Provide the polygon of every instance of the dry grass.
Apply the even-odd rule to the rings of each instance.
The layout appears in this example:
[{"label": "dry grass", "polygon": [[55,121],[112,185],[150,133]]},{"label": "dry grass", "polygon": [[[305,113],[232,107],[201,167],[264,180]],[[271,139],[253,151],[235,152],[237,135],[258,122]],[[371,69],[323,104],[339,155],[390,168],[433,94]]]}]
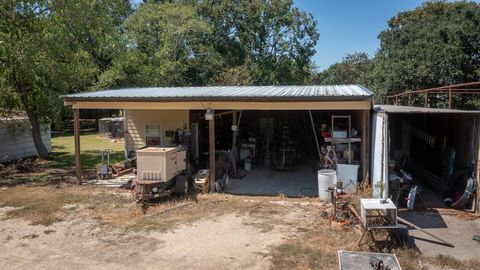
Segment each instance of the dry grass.
[{"label": "dry grass", "polygon": [[458,214],[455,216],[459,219],[467,221],[472,221],[480,218],[480,216],[472,213],[464,212],[463,211]]},{"label": "dry grass", "polygon": [[448,267],[454,269],[480,269],[480,261],[473,260],[461,261],[451,256],[445,255],[437,255],[439,256],[426,258],[426,260],[428,263],[442,267]]},{"label": "dry grass", "polygon": [[61,186],[31,186],[21,185],[10,188],[4,189],[0,191],[0,206],[9,206],[14,208],[6,211],[6,218],[21,218],[28,221],[33,225],[41,224],[47,226],[55,222],[63,220],[70,215],[78,217],[87,217],[92,215],[99,209],[110,209],[114,210],[118,208],[126,209],[129,208],[136,208],[127,191],[107,189],[98,187],[65,185]]},{"label": "dry grass", "polygon": [[[314,226],[307,227],[303,234],[279,246],[273,248],[272,253],[273,269],[338,269],[338,262],[337,251],[341,250],[375,252],[391,252],[395,254],[404,270],[409,270],[420,269],[418,262],[421,255],[417,250],[411,249],[404,247],[392,250],[379,250],[367,234],[363,240],[361,246],[358,245],[361,235],[360,227],[343,226],[336,223],[332,223],[326,219],[321,219],[317,218]],[[368,186],[363,186],[356,194],[352,194],[344,198],[357,209],[360,209],[360,202],[359,198],[371,197],[372,189]],[[385,239],[387,236],[377,232],[374,236],[378,239]],[[320,217],[319,213],[316,217]]]},{"label": "dry grass", "polygon": [[[65,185],[61,187],[43,186],[27,186],[23,185],[5,189],[0,191],[0,206],[9,206],[14,208],[6,211],[6,218],[21,218],[28,221],[33,225],[40,224],[47,226],[55,222],[71,218],[95,220],[99,225],[120,229],[136,231],[166,231],[174,228],[180,224],[187,224],[203,218],[210,218],[235,212],[239,215],[249,215],[255,218],[250,225],[255,226],[266,232],[273,229],[272,222],[281,224],[283,212],[281,210],[284,206],[274,204],[270,201],[281,200],[280,198],[264,198],[260,197],[252,199],[240,196],[234,196],[222,194],[209,194],[196,197],[175,197],[170,200],[166,199],[149,207],[146,213],[135,203],[130,192],[126,190],[102,188],[103,187]],[[178,205],[189,203],[177,209]]]},{"label": "dry grass", "polygon": [[54,187],[42,187],[38,186],[34,187],[24,186],[17,186],[17,187],[5,189],[0,191],[0,205],[14,207],[14,209],[9,210],[5,213],[7,218],[22,218],[28,220],[34,225],[40,224],[45,225],[49,225],[62,219],[63,205],[81,202],[83,198],[82,196],[72,194],[67,192],[63,192],[59,189]]},{"label": "dry grass", "polygon": [[[254,200],[246,201],[244,197],[239,197],[222,194],[209,194],[201,195],[195,199],[189,198],[184,198],[174,201],[169,201],[150,207],[146,216],[139,208],[130,209],[125,217],[125,212],[108,209],[104,209],[98,212],[97,217],[107,224],[115,226],[124,227],[131,230],[152,231],[166,231],[174,228],[180,224],[189,224],[195,221],[205,218],[214,218],[222,215],[234,213],[238,215],[249,215],[256,218],[252,219],[271,217],[270,222],[280,219],[273,214],[277,213],[280,215],[280,211],[275,209],[281,208],[281,206],[271,204],[265,198],[257,198]],[[256,226],[265,232],[273,228],[269,222],[258,222],[248,224]],[[180,208],[174,208],[178,204],[186,202],[194,202]],[[175,210],[167,211],[172,208]]]},{"label": "dry grass", "polygon": [[312,227],[306,229],[306,232],[300,236],[291,240],[286,243],[274,248],[272,252],[272,258],[273,268],[278,269],[338,269],[337,250],[341,249],[348,250],[357,250],[358,248],[356,244],[360,236],[356,231],[350,228],[344,228],[340,227],[332,228],[329,221],[322,219]]},{"label": "dry grass", "polygon": [[[57,188],[52,186],[27,186],[23,185],[5,189],[0,191],[0,206],[10,206],[15,208],[6,211],[6,218],[22,218],[34,224],[48,225],[64,219],[96,220],[100,225],[125,231],[155,231],[164,232],[172,229],[181,224],[188,224],[204,218],[214,219],[219,216],[232,213],[250,217],[245,225],[253,226],[266,233],[280,225],[295,233],[288,241],[271,249],[273,268],[278,269],[338,269],[337,250],[384,252],[387,250],[377,250],[368,236],[361,247],[357,245],[361,235],[358,228],[338,225],[332,226],[329,220],[319,217],[322,210],[318,204],[308,204],[319,200],[310,198],[292,199],[281,197],[249,197],[220,194],[208,194],[195,197],[181,197],[165,200],[148,208],[146,215],[135,203],[129,191],[117,189],[110,189],[92,186],[76,186],[66,185]],[[424,262],[456,269],[480,269],[480,262],[473,261],[461,262],[445,255],[433,258],[427,258]],[[391,251],[396,254],[403,269],[408,270],[419,269],[418,263],[420,255],[417,251],[402,248]],[[296,211],[301,213],[301,218],[284,218]],[[44,230],[45,234],[55,233],[53,230]],[[28,234],[26,237],[37,237]],[[378,239],[383,237],[377,234]]]},{"label": "dry grass", "polygon": [[403,270],[419,270],[424,268],[420,268],[420,265],[423,264],[423,259],[421,253],[416,249],[401,248],[394,251],[395,255],[396,255]]},{"label": "dry grass", "polygon": [[[357,244],[361,236],[356,229],[349,227],[340,227],[332,228],[327,220],[318,224],[314,227],[309,229],[301,236],[293,239],[279,246],[273,248],[272,253],[272,261],[274,269],[338,269],[338,261],[337,250],[377,252],[388,252],[385,250],[379,251],[368,238],[363,240],[364,245],[358,246]],[[390,251],[397,255],[403,270],[413,270],[420,269],[418,264],[419,252],[412,249],[402,248]]]}]

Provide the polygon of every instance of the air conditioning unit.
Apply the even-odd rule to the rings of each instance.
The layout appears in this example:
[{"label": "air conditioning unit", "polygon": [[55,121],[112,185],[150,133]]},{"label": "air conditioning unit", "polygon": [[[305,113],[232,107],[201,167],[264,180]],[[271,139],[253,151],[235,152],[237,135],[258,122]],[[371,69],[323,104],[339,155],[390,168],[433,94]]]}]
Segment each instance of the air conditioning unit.
[{"label": "air conditioning unit", "polygon": [[362,223],[365,228],[372,229],[376,229],[397,228],[397,208],[391,200],[391,199],[365,198],[360,200],[361,206],[361,215]]}]

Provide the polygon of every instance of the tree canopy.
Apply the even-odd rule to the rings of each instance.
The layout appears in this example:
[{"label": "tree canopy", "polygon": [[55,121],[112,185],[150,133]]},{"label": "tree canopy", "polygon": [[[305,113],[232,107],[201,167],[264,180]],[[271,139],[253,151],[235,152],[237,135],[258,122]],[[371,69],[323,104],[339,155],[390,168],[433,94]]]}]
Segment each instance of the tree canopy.
[{"label": "tree canopy", "polygon": [[426,3],[421,7],[414,10],[400,13],[388,22],[389,28],[379,34],[381,45],[376,57],[376,64],[373,72],[375,79],[375,87],[380,97],[385,93],[392,94],[411,89],[419,89],[480,80],[480,5],[473,2],[456,2],[452,3],[435,1]]},{"label": "tree canopy", "polygon": [[153,86],[248,85],[323,84],[364,84],[375,92],[377,101],[383,101],[386,95],[411,90],[480,80],[480,4],[473,2],[456,2],[434,1],[425,3],[417,9],[401,12],[388,21],[388,28],[379,34],[380,49],[371,57],[364,53],[349,54],[340,62],[319,73],[315,69],[312,59],[319,36],[315,19],[311,15],[295,7],[292,0],[199,0],[143,1],[133,8],[129,0],[89,0],[67,1],[37,0],[5,0],[0,3],[0,108],[4,110],[19,110],[27,112],[38,154],[44,158],[47,152],[40,138],[41,124],[58,118],[63,108],[60,95],[68,93],[109,88]]},{"label": "tree canopy", "polygon": [[[480,80],[480,4],[473,2],[455,2],[433,1],[424,3],[421,7],[409,11],[401,12],[388,21],[388,28],[379,34],[380,48],[372,59],[367,61],[365,57],[363,63],[370,61],[368,65],[359,65],[346,59],[340,63],[333,65],[328,69],[320,73],[317,78],[322,82],[348,83],[357,82],[364,84],[375,92],[376,102],[384,102],[385,96],[410,90],[422,89]],[[469,100],[461,100],[462,105]]]},{"label": "tree canopy", "polygon": [[368,84],[368,75],[371,69],[372,65],[372,61],[366,53],[353,53],[355,54],[350,54],[343,58],[342,62],[337,63],[332,65],[324,71],[317,74],[312,79],[315,84]]},{"label": "tree canopy", "polygon": [[48,153],[40,137],[40,129],[43,123],[53,120],[60,112],[63,106],[59,95],[70,92],[86,90],[91,86],[101,72],[106,69],[114,56],[118,39],[118,30],[121,23],[120,17],[125,16],[130,7],[128,1],[67,1],[5,0],[0,3],[0,106],[7,110],[21,110],[27,113],[31,126],[34,142],[40,157],[47,157]]},{"label": "tree canopy", "polygon": [[111,69],[103,74],[98,85],[100,87],[143,86],[200,85],[289,84],[302,83],[308,80],[312,67],[311,57],[315,54],[314,47],[319,37],[316,27],[316,23],[312,16],[295,8],[291,0],[257,0],[253,1],[215,0],[199,1],[185,0],[168,3],[164,1],[146,1],[125,21],[125,51],[115,62]]}]

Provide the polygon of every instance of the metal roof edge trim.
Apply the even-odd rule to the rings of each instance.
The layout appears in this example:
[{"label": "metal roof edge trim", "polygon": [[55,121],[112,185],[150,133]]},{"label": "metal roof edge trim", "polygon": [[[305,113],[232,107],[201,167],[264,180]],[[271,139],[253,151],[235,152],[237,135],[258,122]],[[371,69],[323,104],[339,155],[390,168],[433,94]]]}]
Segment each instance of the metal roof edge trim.
[{"label": "metal roof edge trim", "polygon": [[432,108],[416,107],[408,106],[390,105],[378,104],[373,106],[373,111],[376,112],[397,113],[412,114],[422,113],[429,114],[435,113],[442,114],[479,114],[480,116],[480,111],[474,110],[469,111],[469,110],[448,109],[438,108]]},{"label": "metal roof edge trim", "polygon": [[207,101],[216,102],[306,102],[310,101],[314,102],[329,101],[359,101],[372,100],[372,96],[300,96],[278,97],[261,96],[253,97],[221,97],[217,96],[187,97],[80,97],[64,96],[63,99],[67,102],[103,102],[101,101],[110,102],[209,102]]}]

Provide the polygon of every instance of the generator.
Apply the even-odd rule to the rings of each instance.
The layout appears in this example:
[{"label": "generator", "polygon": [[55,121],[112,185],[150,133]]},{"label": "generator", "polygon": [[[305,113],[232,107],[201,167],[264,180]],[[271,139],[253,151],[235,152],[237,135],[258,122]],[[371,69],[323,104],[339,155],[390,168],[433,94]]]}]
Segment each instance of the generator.
[{"label": "generator", "polygon": [[188,191],[188,178],[185,173],[186,169],[186,152],[181,146],[176,147],[149,147],[137,151],[137,175],[133,182],[132,188],[138,203],[144,203],[156,198],[168,196],[175,192],[185,195]]}]

